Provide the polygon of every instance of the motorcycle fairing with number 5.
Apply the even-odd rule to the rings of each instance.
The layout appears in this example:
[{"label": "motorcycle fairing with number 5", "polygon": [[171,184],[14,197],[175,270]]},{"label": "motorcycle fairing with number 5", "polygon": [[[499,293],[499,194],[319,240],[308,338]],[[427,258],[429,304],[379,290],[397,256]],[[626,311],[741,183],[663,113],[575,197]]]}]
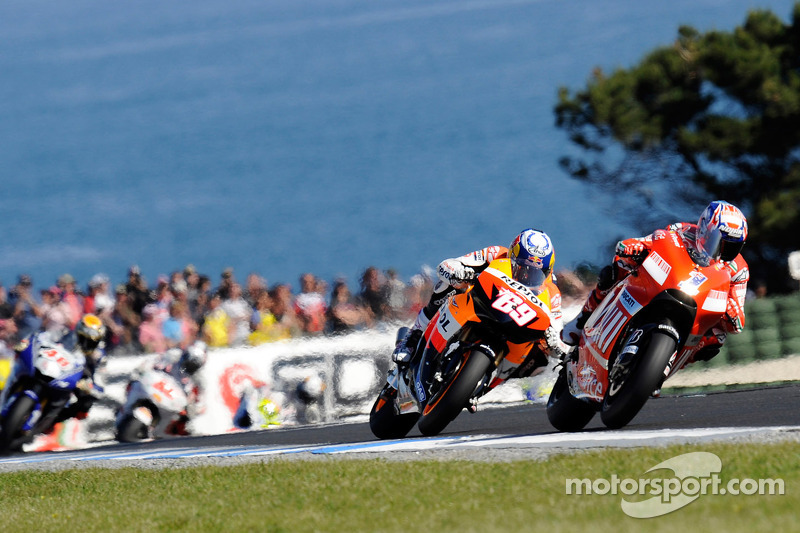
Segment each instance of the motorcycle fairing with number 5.
[{"label": "motorcycle fairing with number 5", "polygon": [[539,358],[538,364],[545,367],[548,359],[542,349],[544,332],[552,323],[550,306],[561,295],[549,279],[538,294],[526,286],[512,279],[510,260],[504,258],[494,260],[477,278],[475,283],[464,292],[451,295],[430,321],[420,342],[424,348],[418,350],[408,369],[402,372],[393,369],[372,410],[370,419],[372,432],[379,438],[402,438],[418,421],[419,431],[425,435],[437,435],[471,402],[514,375],[515,370],[532,354]]}]

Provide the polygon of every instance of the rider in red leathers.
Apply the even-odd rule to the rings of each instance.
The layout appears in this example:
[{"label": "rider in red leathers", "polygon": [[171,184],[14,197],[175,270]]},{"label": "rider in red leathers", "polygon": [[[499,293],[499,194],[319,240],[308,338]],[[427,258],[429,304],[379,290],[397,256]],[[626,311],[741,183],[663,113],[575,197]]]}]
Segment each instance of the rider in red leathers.
[{"label": "rider in red leathers", "polygon": [[[555,284],[552,272],[555,256],[551,239],[543,232],[532,229],[527,229],[517,235],[509,248],[502,246],[490,246],[456,258],[446,259],[439,264],[437,270],[439,279],[435,286],[428,304],[419,312],[414,324],[405,337],[399,341],[392,355],[392,360],[400,366],[406,365],[411,361],[420,338],[433,316],[450,295],[466,290],[480,273],[495,259],[506,258],[511,259],[515,277],[526,272],[535,272],[542,291],[548,291],[549,303],[553,324],[546,332],[547,347],[552,357],[559,357],[563,348],[556,332],[561,328],[562,321],[561,306],[561,294]],[[524,377],[534,370],[527,358],[519,367],[518,377]]]},{"label": "rider in red leathers", "polygon": [[681,222],[673,224],[664,229],[660,229],[645,237],[625,239],[617,244],[614,262],[601,270],[597,285],[588,298],[578,316],[564,326],[560,337],[566,345],[577,345],[581,332],[588,318],[613,287],[637,268],[646,257],[653,241],[669,238],[680,240],[696,264],[707,265],[715,264],[729,272],[731,280],[728,296],[726,313],[719,323],[706,332],[689,362],[709,360],[718,354],[728,334],[742,332],[745,323],[744,304],[749,272],[747,264],[740,254],[747,237],[747,220],[738,208],[724,201],[714,201],[703,212],[697,224]]}]

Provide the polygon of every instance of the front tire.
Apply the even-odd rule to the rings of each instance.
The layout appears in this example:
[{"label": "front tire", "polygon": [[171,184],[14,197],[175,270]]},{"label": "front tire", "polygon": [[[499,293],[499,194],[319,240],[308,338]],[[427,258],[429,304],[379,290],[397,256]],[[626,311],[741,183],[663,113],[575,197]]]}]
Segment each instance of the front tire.
[{"label": "front tire", "polygon": [[387,384],[381,392],[372,407],[370,414],[370,428],[373,434],[379,439],[397,439],[405,437],[415,424],[419,418],[419,413],[415,413],[399,414],[395,412],[395,399],[397,392],[394,388]]},{"label": "front tire", "polygon": [[25,441],[27,436],[22,434],[22,428],[35,408],[36,402],[28,396],[23,394],[19,396],[9,410],[8,414],[2,422],[2,426],[0,429],[0,454],[7,454],[11,452],[20,450],[22,445]]},{"label": "front tire", "polygon": [[601,419],[606,426],[611,429],[618,429],[628,424],[641,409],[654,391],[659,388],[665,379],[664,372],[670,359],[675,352],[678,343],[673,336],[660,330],[655,330],[646,349],[634,362],[635,366],[621,384],[617,384],[610,382],[601,409]]},{"label": "front tire", "polygon": [[597,404],[575,398],[571,393],[568,385],[566,368],[562,368],[555,383],[547,403],[547,416],[552,426],[559,431],[570,432],[580,431],[590,422],[597,410]]},{"label": "front tire", "polygon": [[488,356],[479,350],[473,350],[466,354],[459,367],[450,381],[428,401],[419,420],[418,427],[422,435],[431,436],[439,434],[461,411],[465,407],[475,391],[477,386],[485,376],[492,362]]}]

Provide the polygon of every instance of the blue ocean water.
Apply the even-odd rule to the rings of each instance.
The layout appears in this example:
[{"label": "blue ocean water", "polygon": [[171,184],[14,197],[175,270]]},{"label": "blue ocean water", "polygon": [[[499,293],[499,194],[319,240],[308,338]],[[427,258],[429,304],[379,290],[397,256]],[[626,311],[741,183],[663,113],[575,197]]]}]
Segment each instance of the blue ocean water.
[{"label": "blue ocean water", "polygon": [[[555,128],[553,110],[558,86],[581,87],[596,65],[608,70],[636,63],[649,49],[672,41],[680,24],[727,30],[743,22],[748,9],[767,7],[787,20],[792,0],[383,0],[228,0],[105,2],[97,0],[7,0],[0,4],[0,280],[11,284],[20,272],[30,273],[39,287],[68,271],[84,284],[93,273],[104,272],[121,282],[129,265],[138,263],[149,280],[192,263],[215,279],[224,267],[232,266],[240,276],[255,270],[270,280],[295,283],[300,272],[311,271],[327,279],[342,275],[354,283],[364,267],[394,268],[407,279],[425,265],[490,244],[506,244],[518,230],[532,225],[548,232],[556,244],[558,265],[605,261],[613,241],[634,231],[611,197],[567,178],[556,161],[571,150],[564,134]],[[664,206],[665,222],[694,215]]]}]

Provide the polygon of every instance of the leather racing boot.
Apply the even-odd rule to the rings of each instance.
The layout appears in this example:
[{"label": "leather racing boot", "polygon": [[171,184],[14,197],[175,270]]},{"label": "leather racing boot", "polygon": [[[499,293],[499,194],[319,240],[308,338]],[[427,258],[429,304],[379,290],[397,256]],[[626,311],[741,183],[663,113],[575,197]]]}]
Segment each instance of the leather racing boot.
[{"label": "leather racing boot", "polygon": [[392,354],[392,361],[396,363],[399,368],[406,368],[415,355],[416,349],[423,332],[421,329],[413,329],[410,329],[406,336],[398,342]]}]

